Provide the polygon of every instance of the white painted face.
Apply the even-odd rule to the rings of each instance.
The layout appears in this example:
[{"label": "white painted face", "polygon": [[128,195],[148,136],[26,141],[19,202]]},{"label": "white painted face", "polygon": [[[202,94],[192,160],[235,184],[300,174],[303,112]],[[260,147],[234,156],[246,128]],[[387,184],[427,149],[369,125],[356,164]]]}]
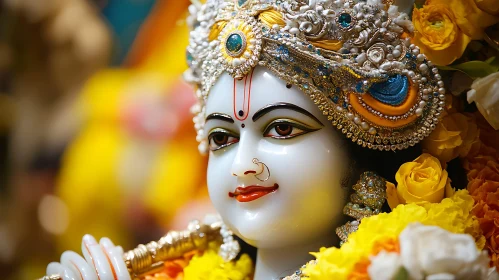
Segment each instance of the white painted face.
[{"label": "white painted face", "polygon": [[212,89],[207,100],[205,133],[209,139],[210,153],[208,171],[208,184],[210,197],[215,207],[229,227],[246,242],[259,248],[269,248],[305,244],[321,237],[334,235],[334,229],[342,220],[342,209],[345,204],[347,194],[341,183],[349,165],[345,144],[333,127],[308,96],[295,87],[288,88],[285,83],[263,67],[258,67],[243,80],[235,80],[228,74],[223,74]]}]

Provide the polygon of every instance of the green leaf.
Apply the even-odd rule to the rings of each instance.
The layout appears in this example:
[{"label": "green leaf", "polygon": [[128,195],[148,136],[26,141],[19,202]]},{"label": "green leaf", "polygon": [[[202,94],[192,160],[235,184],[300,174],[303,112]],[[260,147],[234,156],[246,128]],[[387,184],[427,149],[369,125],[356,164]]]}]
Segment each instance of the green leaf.
[{"label": "green leaf", "polygon": [[493,65],[492,64],[496,58],[497,57],[491,57],[484,61],[485,63],[489,64]]},{"label": "green leaf", "polygon": [[454,71],[460,71],[464,73],[472,78],[479,78],[487,76],[496,72],[499,70],[499,62],[495,62],[495,56],[485,61],[471,61],[456,65],[446,66],[441,66],[437,67],[441,70]]},{"label": "green leaf", "polygon": [[401,267],[393,279],[396,280],[409,280],[409,274],[407,270],[403,267]]},{"label": "green leaf", "polygon": [[491,65],[499,69],[499,60],[498,58],[494,56],[495,57],[492,57],[486,60],[485,62],[486,62]]}]

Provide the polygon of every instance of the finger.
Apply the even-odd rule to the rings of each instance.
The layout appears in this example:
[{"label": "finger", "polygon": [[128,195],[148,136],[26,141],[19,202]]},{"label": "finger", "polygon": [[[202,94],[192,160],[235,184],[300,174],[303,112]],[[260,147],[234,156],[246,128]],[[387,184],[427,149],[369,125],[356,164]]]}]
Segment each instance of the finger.
[{"label": "finger", "polygon": [[122,247],[120,246],[116,246],[115,248],[117,249],[120,255],[123,255],[124,253],[124,251]]},{"label": "finger", "polygon": [[82,280],[98,280],[98,278],[94,268],[91,267],[85,260],[85,259],[76,253],[71,251],[65,251],[61,257],[61,263],[65,266],[72,269],[75,275],[80,276]]},{"label": "finger", "polygon": [[72,270],[57,262],[51,262],[47,267],[46,271],[47,275],[51,275],[56,274],[60,276],[63,280],[80,280],[80,279],[76,277]]},{"label": "finger", "polygon": [[82,244],[82,251],[85,258],[88,264],[94,267],[97,274],[98,280],[117,280],[115,275],[113,274],[113,270],[110,265],[110,263],[107,259],[106,255],[100,245],[98,244],[93,236],[87,234],[83,237]]},{"label": "finger", "polygon": [[100,241],[100,245],[102,246],[103,250],[107,255],[109,261],[112,268],[114,268],[114,272],[118,280],[131,280],[130,276],[125,263],[123,259],[122,249],[116,247],[109,238],[102,238]]}]

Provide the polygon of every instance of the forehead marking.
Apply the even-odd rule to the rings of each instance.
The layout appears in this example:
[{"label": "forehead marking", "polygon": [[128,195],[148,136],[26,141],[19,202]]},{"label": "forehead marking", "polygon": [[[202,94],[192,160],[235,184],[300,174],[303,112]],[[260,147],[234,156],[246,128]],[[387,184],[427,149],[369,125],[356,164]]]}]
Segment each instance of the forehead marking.
[{"label": "forehead marking", "polygon": [[[242,121],[246,120],[249,114],[250,109],[251,91],[252,84],[253,70],[249,74],[244,77],[244,83],[242,100],[239,104],[238,99],[240,93],[238,96],[237,84],[238,80],[234,79],[233,90],[233,112],[234,116],[237,120]],[[249,77],[249,82],[247,81]]]}]

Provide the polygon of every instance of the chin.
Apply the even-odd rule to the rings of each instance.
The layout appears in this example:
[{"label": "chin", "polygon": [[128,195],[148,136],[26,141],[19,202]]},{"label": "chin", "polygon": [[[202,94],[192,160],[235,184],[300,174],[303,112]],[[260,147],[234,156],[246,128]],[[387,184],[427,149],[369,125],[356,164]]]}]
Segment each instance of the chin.
[{"label": "chin", "polygon": [[[327,233],[331,233],[334,234],[334,230],[329,228],[326,230],[323,228],[320,229],[316,228],[308,228],[304,231],[305,228],[286,227],[278,224],[278,221],[259,221],[243,219],[239,219],[235,221],[226,220],[226,223],[233,232],[236,235],[248,244],[257,248],[279,248],[293,246],[310,243]],[[300,223],[303,225],[307,225],[307,223]]]}]

